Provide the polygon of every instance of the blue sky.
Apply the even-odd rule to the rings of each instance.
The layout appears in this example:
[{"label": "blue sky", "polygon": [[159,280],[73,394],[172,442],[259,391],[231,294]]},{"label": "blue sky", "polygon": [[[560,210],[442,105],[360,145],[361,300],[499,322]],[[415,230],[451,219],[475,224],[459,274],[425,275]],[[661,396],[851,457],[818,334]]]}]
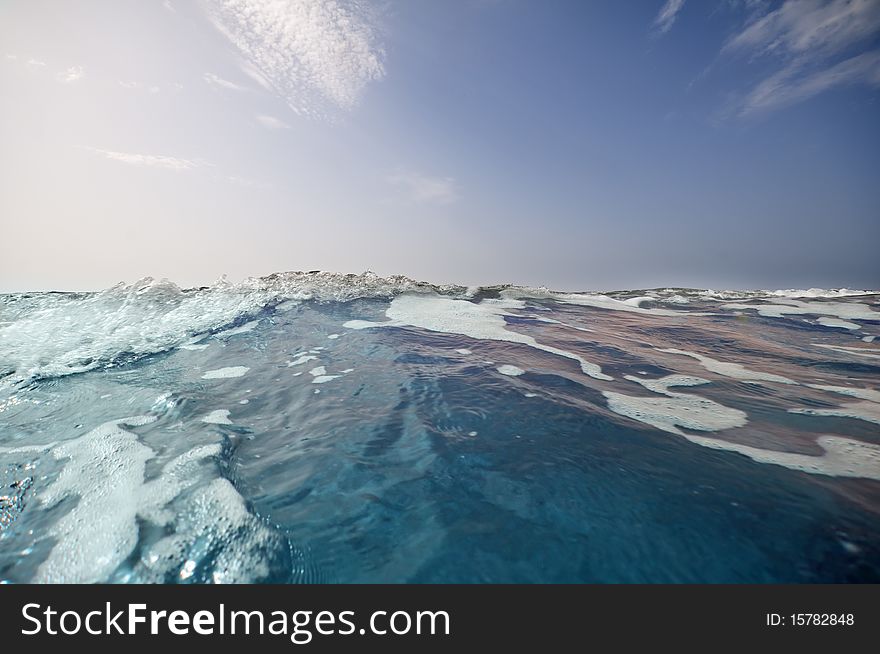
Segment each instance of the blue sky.
[{"label": "blue sky", "polygon": [[86,1],[63,3],[28,0],[0,5],[0,139],[5,144],[0,153],[0,290],[89,289],[150,275],[192,285],[288,270],[373,271],[468,285],[509,282],[578,290],[680,285],[712,288],[880,287],[880,103],[880,0],[583,2],[495,0],[353,2],[349,0]]}]

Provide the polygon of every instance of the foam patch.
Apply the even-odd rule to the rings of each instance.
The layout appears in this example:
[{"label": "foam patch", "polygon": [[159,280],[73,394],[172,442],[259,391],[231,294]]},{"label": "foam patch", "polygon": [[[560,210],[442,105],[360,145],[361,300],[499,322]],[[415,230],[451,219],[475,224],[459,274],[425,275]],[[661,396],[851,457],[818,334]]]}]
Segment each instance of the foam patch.
[{"label": "foam patch", "polygon": [[229,418],[230,410],[214,410],[202,418],[201,421],[205,423],[227,425],[233,424]]},{"label": "foam patch", "polygon": [[614,379],[603,373],[598,365],[589,362],[579,355],[539,343],[532,337],[508,330],[505,318],[508,309],[521,307],[523,303],[509,300],[484,301],[478,304],[465,300],[455,300],[435,295],[404,295],[394,298],[385,313],[389,320],[385,322],[354,320],[346,322],[344,326],[350,329],[361,329],[411,326],[437,332],[462,335],[479,340],[495,340],[521,344],[567,358],[576,360],[585,374],[600,380]]},{"label": "foam patch", "polygon": [[670,348],[668,349],[659,349],[657,351],[686,356],[696,359],[705,369],[720,375],[745,381],[772,382],[787,384],[797,384],[793,380],[779,375],[750,370],[739,364],[731,362],[724,362],[696,353],[678,349]]},{"label": "foam patch", "polygon": [[827,327],[840,328],[850,330],[857,330],[861,328],[859,324],[843,320],[839,318],[823,316],[817,319],[817,323]]},{"label": "foam patch", "polygon": [[250,368],[242,366],[232,366],[205,372],[202,376],[203,379],[217,379],[241,377],[248,372]]}]

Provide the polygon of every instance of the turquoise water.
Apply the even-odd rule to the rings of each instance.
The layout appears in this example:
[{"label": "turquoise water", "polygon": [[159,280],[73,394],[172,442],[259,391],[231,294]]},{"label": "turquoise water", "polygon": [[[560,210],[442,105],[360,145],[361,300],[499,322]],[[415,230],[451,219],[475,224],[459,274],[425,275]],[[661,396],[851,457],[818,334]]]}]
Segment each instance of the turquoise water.
[{"label": "turquoise water", "polygon": [[189,291],[151,280],[94,294],[4,295],[0,329],[0,580],[86,582],[880,582],[880,396],[880,349],[870,336],[880,333],[880,295],[721,293],[676,289],[605,294],[555,294],[540,289],[431,287],[396,278],[291,275]]}]

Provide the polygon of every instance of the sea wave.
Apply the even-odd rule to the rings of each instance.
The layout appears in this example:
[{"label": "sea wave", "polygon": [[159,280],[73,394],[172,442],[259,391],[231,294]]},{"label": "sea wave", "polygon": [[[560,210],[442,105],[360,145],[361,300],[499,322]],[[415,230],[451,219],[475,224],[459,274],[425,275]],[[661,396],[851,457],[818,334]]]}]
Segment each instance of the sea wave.
[{"label": "sea wave", "polygon": [[[845,289],[824,289],[760,291],[724,291],[678,288],[648,289],[572,293],[506,284],[478,287],[422,282],[400,275],[383,277],[371,272],[349,274],[320,271],[303,272],[296,271],[249,278],[234,284],[224,278],[209,286],[185,289],[166,279],[144,278],[132,284],[121,283],[102,291],[86,293],[45,292],[0,295],[0,377],[4,384],[19,384],[35,379],[63,376],[116,365],[179,347],[197,347],[196,342],[210,334],[238,328],[262,314],[284,310],[301,301],[344,302],[362,298],[392,298],[405,294],[435,294],[462,300],[491,297],[543,299],[604,309],[667,316],[695,313],[693,303],[771,298],[848,298],[871,295],[876,292]],[[811,313],[814,309],[784,309],[791,313]],[[870,318],[871,310],[866,307],[860,315]],[[728,305],[732,308],[750,308],[744,305]]]},{"label": "sea wave", "polygon": [[877,490],[880,479],[879,295],[833,291],[723,292],[676,288],[573,292],[505,285],[474,287],[433,285],[402,277],[299,272],[185,290],[166,280],[147,279],[93,293],[27,293],[0,297],[0,486],[0,582],[515,581],[866,581],[880,579]]}]

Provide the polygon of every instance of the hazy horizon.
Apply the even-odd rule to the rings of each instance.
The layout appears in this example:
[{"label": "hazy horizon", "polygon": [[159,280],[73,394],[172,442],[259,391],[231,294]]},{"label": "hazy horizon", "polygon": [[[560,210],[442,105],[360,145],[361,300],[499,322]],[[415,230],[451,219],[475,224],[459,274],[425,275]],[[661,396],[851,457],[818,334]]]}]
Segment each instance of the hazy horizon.
[{"label": "hazy horizon", "polygon": [[524,0],[397,1],[311,0],[87,1],[66,3],[7,1],[0,6],[0,142],[0,292],[97,290],[149,276],[189,287],[298,270],[404,275],[422,281],[470,286],[507,283],[567,290],[614,290],[673,287],[732,289],[880,288],[880,185],[877,181],[880,158],[880,0],[747,1],[531,2]]}]

